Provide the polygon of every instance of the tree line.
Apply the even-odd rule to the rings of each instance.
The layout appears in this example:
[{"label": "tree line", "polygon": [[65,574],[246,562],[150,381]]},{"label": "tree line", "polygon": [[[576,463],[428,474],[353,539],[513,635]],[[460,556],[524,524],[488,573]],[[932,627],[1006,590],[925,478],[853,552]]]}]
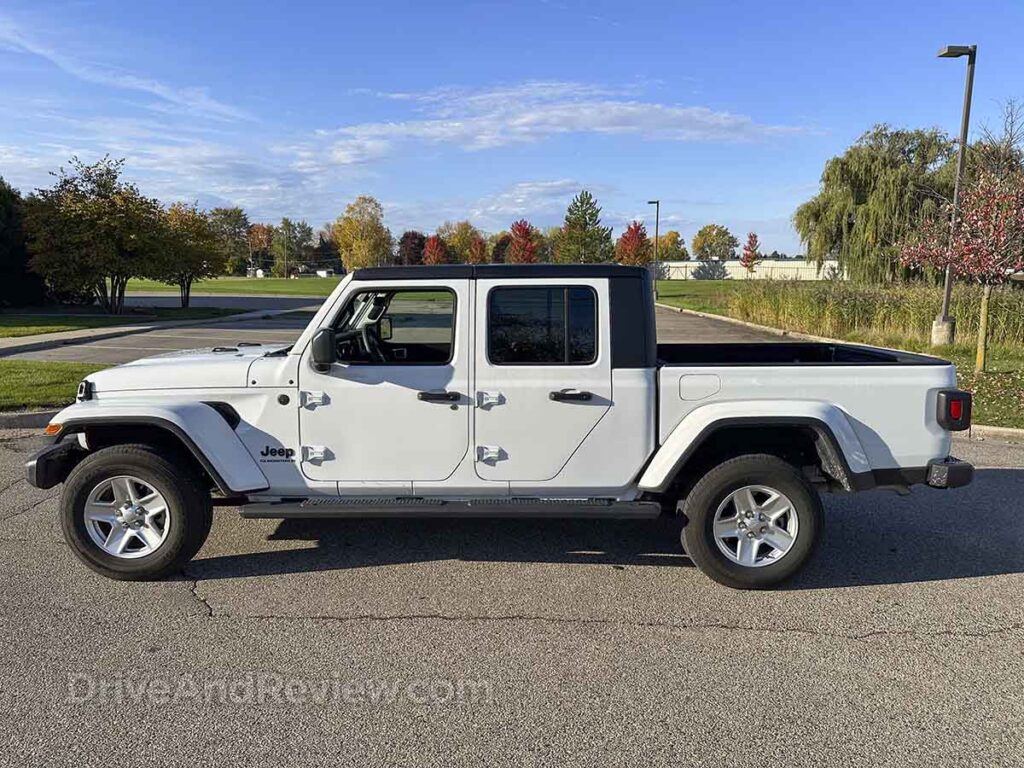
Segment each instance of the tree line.
[{"label": "tree line", "polygon": [[[513,221],[507,230],[487,234],[467,220],[445,222],[432,234],[409,229],[396,239],[385,224],[383,206],[371,196],[360,196],[337,219],[315,231],[306,221],[284,218],[276,225],[251,221],[242,207],[220,207],[204,210],[194,203],[178,202],[165,206],[123,178],[124,161],[107,157],[88,165],[76,157],[54,174],[53,185],[23,197],[0,178],[0,306],[44,303],[98,303],[110,313],[121,313],[128,280],[143,277],[179,287],[182,306],[188,306],[194,282],[223,275],[244,275],[256,270],[282,278],[322,270],[343,271],[369,266],[462,263],[616,263],[645,266],[654,260],[655,244],[642,222],[632,221],[616,240],[602,221],[601,208],[589,190],[581,190],[568,205],[561,226],[541,229],[524,219]],[[693,258],[708,262],[735,258],[738,241],[723,225],[709,224],[697,231],[692,241]],[[671,230],[657,238],[657,255],[661,261],[680,261],[692,258],[681,233]],[[752,270],[762,256],[755,233],[750,234],[740,262]]]},{"label": "tree line", "polygon": [[1024,108],[1012,101],[1003,106],[1001,123],[996,130],[983,129],[978,139],[966,147],[966,165],[955,219],[953,202],[959,141],[938,129],[898,129],[881,124],[864,133],[846,152],[826,162],[818,194],[797,208],[792,220],[812,260],[838,259],[840,270],[854,281],[870,284],[922,281],[940,283],[948,267],[957,279],[983,285],[980,313],[977,369],[984,370],[988,303],[993,286],[1005,284],[1024,271]]},{"label": "tree line", "polygon": [[[523,218],[512,222],[508,229],[488,234],[468,220],[444,222],[433,234],[408,229],[395,241],[384,222],[383,208],[373,197],[361,196],[351,203],[331,228],[332,237],[346,271],[369,266],[462,263],[616,263],[644,266],[651,264],[655,256],[655,244],[642,221],[632,221],[616,240],[612,235],[612,227],[602,224],[600,207],[592,194],[584,188],[569,203],[561,226],[541,229]],[[700,260],[723,260],[735,258],[738,242],[725,226],[710,223],[697,232],[692,243],[694,257]],[[671,230],[657,238],[657,257],[663,261],[685,261],[692,257],[679,231]],[[751,234],[756,249],[760,247],[755,234]],[[758,250],[756,259],[764,258]]]}]

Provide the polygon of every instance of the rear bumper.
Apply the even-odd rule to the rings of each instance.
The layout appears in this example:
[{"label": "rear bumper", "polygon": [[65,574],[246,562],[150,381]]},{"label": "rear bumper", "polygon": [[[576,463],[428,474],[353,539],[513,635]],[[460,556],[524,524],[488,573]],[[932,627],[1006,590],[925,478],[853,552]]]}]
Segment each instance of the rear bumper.
[{"label": "rear bumper", "polygon": [[850,490],[861,491],[882,487],[899,489],[922,484],[941,489],[960,487],[969,484],[973,479],[974,469],[971,464],[952,457],[941,459],[932,459],[926,466],[878,469],[872,471],[851,476]]},{"label": "rear bumper", "polygon": [[40,489],[49,489],[63,482],[74,467],[85,454],[73,440],[49,445],[34,454],[25,464],[26,479],[29,484]]},{"label": "rear bumper", "polygon": [[964,486],[972,482],[974,474],[974,468],[970,463],[950,457],[940,460],[932,460],[927,466],[925,484],[935,488],[952,488]]}]

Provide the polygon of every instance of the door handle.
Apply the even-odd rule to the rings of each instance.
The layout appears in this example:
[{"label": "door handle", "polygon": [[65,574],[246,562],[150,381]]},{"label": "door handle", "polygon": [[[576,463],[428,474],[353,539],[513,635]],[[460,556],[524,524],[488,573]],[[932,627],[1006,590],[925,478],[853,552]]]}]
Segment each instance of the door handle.
[{"label": "door handle", "polygon": [[549,395],[550,400],[558,402],[586,402],[592,400],[593,394],[587,391],[574,392],[560,391],[551,391]]},{"label": "door handle", "polygon": [[459,392],[451,392],[445,391],[441,392],[421,391],[417,393],[417,398],[422,401],[433,402],[456,402],[460,400],[461,396]]}]

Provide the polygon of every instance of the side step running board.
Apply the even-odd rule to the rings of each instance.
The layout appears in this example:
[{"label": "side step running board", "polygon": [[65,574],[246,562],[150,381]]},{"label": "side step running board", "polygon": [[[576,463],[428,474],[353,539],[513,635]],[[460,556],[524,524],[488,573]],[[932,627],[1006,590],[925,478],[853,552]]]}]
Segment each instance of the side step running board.
[{"label": "side step running board", "polygon": [[359,518],[382,517],[484,517],[563,518],[587,517],[610,518],[652,518],[662,514],[659,502],[645,501],[625,502],[608,499],[545,499],[523,498],[500,499],[486,498],[452,501],[441,499],[410,497],[318,497],[299,501],[289,501],[247,504],[242,507],[240,514],[242,518]]}]

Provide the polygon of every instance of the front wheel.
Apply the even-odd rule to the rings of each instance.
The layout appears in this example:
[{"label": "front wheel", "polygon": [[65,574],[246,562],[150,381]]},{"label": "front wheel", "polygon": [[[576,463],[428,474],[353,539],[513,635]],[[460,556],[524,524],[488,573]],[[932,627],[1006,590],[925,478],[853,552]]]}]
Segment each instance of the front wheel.
[{"label": "front wheel", "polygon": [[752,454],[731,459],[715,467],[698,482],[685,501],[683,509],[688,521],[682,532],[683,548],[700,570],[714,580],[727,586],[743,589],[762,589],[772,587],[795,573],[812,554],[823,526],[822,505],[817,492],[797,468],[777,457],[764,454]]},{"label": "front wheel", "polygon": [[178,570],[199,551],[210,529],[212,510],[209,495],[191,469],[160,455],[154,447],[143,445],[119,445],[96,451],[77,465],[65,483],[61,504],[61,521],[65,538],[74,553],[91,569],[109,578],[121,580],[149,580],[161,578]]}]

